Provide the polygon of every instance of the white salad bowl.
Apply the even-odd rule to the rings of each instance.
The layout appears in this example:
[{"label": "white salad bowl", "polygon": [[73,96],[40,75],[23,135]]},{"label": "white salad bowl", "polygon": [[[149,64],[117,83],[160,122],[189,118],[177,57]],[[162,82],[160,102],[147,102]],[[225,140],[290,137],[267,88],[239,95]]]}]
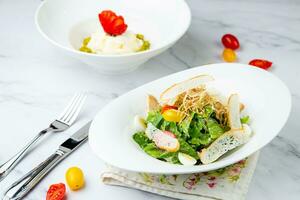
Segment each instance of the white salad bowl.
[{"label": "white salad bowl", "polygon": [[[252,66],[241,64],[213,64],[187,70],[173,74],[146,84],[127,93],[114,100],[103,108],[96,116],[90,128],[89,135],[89,144],[98,157],[107,163],[116,167],[130,171],[154,173],[177,174],[203,172],[212,170],[224,167],[239,161],[249,156],[260,149],[271,141],[279,132],[287,121],[291,107],[291,95],[288,89],[282,81],[272,74],[264,70]],[[204,165],[186,166],[173,164],[158,160],[148,155],[133,141],[132,136],[135,132],[132,128],[133,121],[135,114],[144,115],[146,108],[146,95],[151,94],[158,97],[161,92],[173,84],[187,79],[200,74],[208,74],[214,77],[215,81],[208,83],[223,95],[228,96],[233,93],[238,93],[240,100],[245,106],[245,113],[250,116],[250,126],[253,132],[249,141],[245,144],[227,153],[213,163]]]},{"label": "white salad bowl", "polygon": [[[97,0],[47,0],[42,2],[36,12],[36,25],[40,33],[50,42],[64,52],[78,59],[87,64],[95,67],[100,72],[114,74],[131,71],[151,58],[161,53],[173,45],[187,30],[190,24],[191,18],[190,9],[184,0]],[[137,33],[143,34],[147,40],[151,43],[150,49],[146,51],[140,52],[117,55],[104,55],[84,53],[78,50],[82,43],[83,39],[87,37],[98,29],[102,29],[98,17],[98,13],[108,9],[115,11],[118,15],[122,15],[128,25],[128,30]]]}]

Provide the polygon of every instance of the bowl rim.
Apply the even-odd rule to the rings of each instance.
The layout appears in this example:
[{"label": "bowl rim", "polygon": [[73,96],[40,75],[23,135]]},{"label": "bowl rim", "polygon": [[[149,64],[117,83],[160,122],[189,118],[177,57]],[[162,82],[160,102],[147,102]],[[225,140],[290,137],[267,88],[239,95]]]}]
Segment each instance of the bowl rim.
[{"label": "bowl rim", "polygon": [[67,51],[81,55],[83,55],[93,57],[111,58],[116,57],[128,57],[142,55],[156,52],[170,46],[171,45],[180,39],[187,31],[191,23],[191,20],[192,16],[190,7],[188,5],[185,0],[177,0],[182,2],[182,4],[185,8],[187,17],[187,22],[185,25],[178,34],[173,40],[168,42],[169,43],[161,43],[164,45],[159,45],[158,47],[144,51],[121,54],[94,54],[83,52],[80,51],[72,48],[70,48],[57,42],[52,39],[44,32],[40,26],[38,18],[40,13],[41,8],[47,3],[49,3],[49,1],[45,1],[41,2],[41,3],[36,10],[35,13],[34,17],[35,25],[39,33],[47,40],[54,45]]}]

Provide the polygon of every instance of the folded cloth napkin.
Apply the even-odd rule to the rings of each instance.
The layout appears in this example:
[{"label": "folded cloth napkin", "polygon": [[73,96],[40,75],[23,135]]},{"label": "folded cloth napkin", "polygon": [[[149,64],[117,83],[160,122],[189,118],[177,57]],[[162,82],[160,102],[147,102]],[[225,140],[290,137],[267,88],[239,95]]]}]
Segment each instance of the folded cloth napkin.
[{"label": "folded cloth napkin", "polygon": [[128,172],[108,165],[106,169],[101,175],[101,179],[105,184],[129,187],[161,195],[179,199],[190,200],[240,200],[245,198],[251,179],[255,169],[259,153],[258,152],[239,162],[224,168],[208,172],[191,174],[177,175],[172,175],[140,173]]}]

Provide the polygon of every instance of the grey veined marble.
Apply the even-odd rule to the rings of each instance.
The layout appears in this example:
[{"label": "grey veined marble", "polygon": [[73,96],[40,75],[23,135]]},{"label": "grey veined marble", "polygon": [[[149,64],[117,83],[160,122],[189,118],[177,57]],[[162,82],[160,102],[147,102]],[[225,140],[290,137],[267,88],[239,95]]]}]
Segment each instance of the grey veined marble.
[{"label": "grey veined marble", "polygon": [[[124,93],[140,85],[163,76],[198,65],[221,62],[220,56],[222,49],[219,40],[224,33],[232,33],[238,36],[242,47],[237,52],[240,63],[247,63],[254,58],[263,58],[273,61],[274,65],[270,72],[276,75],[286,83],[292,92],[293,104],[291,115],[286,125],[275,139],[261,151],[259,162],[249,189],[247,200],[277,200],[286,199],[293,200],[300,199],[300,51],[300,1],[294,0],[249,0],[245,1],[233,0],[187,0],[192,10],[193,19],[189,30],[177,44],[161,55],[149,61],[142,67],[136,71],[126,75],[116,76],[105,76],[98,73],[89,67],[56,51],[36,30],[34,22],[34,12],[40,2],[39,0],[0,0],[0,119],[1,125],[0,138],[0,163],[7,159],[39,130],[49,123],[61,110],[75,91],[86,90],[91,94],[81,118],[92,118],[98,110],[111,100]],[[89,145],[85,145],[69,157],[49,174],[25,199],[30,200],[36,200],[45,199],[46,190],[50,184],[64,181],[64,174],[67,168],[74,165],[82,167],[86,175],[87,183],[85,189],[77,192],[68,192],[68,199],[76,200],[89,199],[136,199],[142,200],[151,199],[168,199],[163,197],[125,188],[106,186],[100,183],[99,175],[105,164],[97,160],[90,150]],[[28,155],[0,185],[0,194],[13,181],[48,156],[56,146],[73,132],[71,128],[68,132],[46,137],[47,144],[37,146],[33,154]]]}]

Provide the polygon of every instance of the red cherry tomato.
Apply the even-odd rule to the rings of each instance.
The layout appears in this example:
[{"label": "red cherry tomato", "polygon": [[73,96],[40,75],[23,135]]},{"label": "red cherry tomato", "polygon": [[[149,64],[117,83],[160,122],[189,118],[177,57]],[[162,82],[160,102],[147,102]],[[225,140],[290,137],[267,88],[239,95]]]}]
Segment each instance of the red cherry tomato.
[{"label": "red cherry tomato", "polygon": [[233,35],[231,34],[226,34],[224,35],[223,35],[222,39],[222,43],[226,49],[227,48],[234,50],[238,49],[240,46],[238,39]]},{"label": "red cherry tomato", "polygon": [[177,111],[177,107],[176,106],[168,105],[164,105],[162,108],[161,113],[165,112],[167,110],[172,109],[176,109]]},{"label": "red cherry tomato", "polygon": [[251,65],[261,68],[265,70],[269,69],[272,65],[272,62],[271,62],[267,60],[259,59],[255,59],[251,61],[250,60],[249,65]]},{"label": "red cherry tomato", "polygon": [[164,133],[174,138],[176,138],[175,134],[171,133],[173,132],[167,131],[163,131]]},{"label": "red cherry tomato", "polygon": [[46,200],[63,200],[66,192],[66,189],[65,184],[61,183],[57,183],[59,184],[54,184],[50,186],[47,192]]}]

